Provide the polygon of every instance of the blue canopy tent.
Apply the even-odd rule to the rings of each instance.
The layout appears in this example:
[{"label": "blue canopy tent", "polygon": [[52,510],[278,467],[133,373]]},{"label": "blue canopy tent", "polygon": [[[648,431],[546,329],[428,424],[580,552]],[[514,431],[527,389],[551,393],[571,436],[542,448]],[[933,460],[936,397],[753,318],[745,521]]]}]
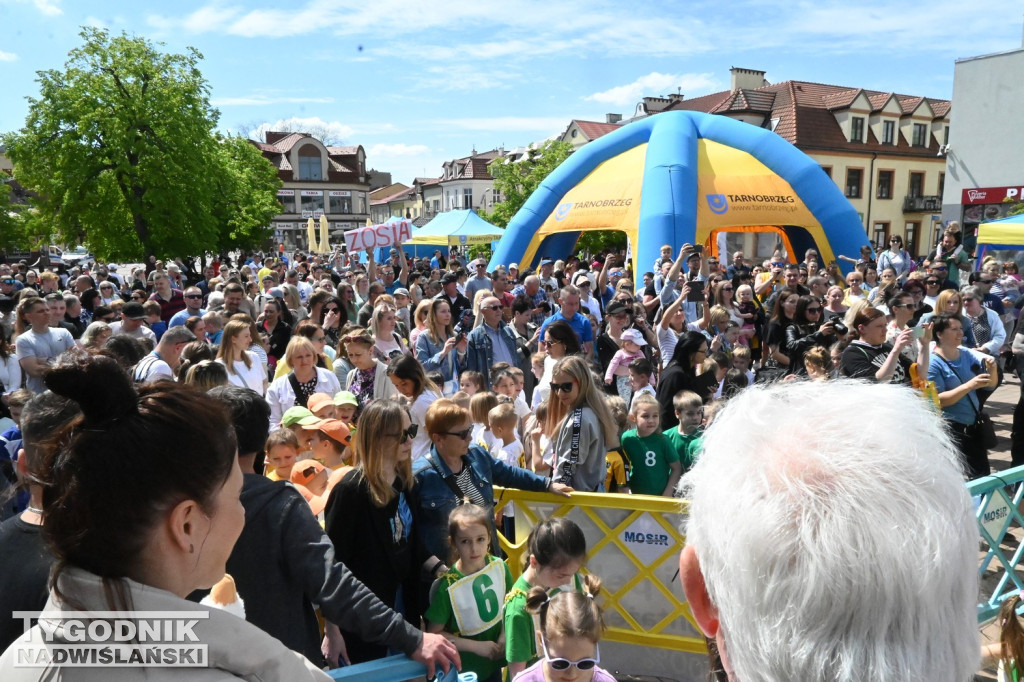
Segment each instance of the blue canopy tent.
[{"label": "blue canopy tent", "polygon": [[471,208],[441,213],[421,228],[413,232],[411,238],[405,241],[405,245],[454,246],[466,246],[476,244],[488,244],[502,236],[503,230],[483,220]]}]

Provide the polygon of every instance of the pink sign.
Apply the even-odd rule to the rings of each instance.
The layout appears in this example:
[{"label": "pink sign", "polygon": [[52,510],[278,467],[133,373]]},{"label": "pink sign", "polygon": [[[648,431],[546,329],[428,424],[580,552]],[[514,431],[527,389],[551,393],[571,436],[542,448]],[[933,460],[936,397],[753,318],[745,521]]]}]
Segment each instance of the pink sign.
[{"label": "pink sign", "polygon": [[382,224],[355,229],[345,232],[346,245],[349,252],[386,247],[401,243],[411,238],[412,223],[406,219],[392,224]]}]

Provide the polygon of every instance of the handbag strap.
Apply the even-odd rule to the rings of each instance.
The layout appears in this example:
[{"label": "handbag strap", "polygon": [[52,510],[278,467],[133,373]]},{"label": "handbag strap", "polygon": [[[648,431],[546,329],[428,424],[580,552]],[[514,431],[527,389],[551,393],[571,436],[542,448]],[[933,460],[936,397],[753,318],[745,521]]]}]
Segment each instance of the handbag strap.
[{"label": "handbag strap", "polygon": [[[945,358],[937,353],[935,354],[945,363],[958,379],[963,386],[966,383],[959,374],[955,367]],[[969,403],[971,404],[976,416],[976,422],[981,416],[980,411],[973,400],[969,399],[974,390],[968,392]]]},{"label": "handbag strap", "polygon": [[289,382],[295,395],[295,404],[306,408],[308,403],[308,398],[302,390],[293,370],[288,375]]},{"label": "handbag strap", "polygon": [[572,485],[572,481],[575,468],[579,461],[579,451],[581,427],[582,415],[582,407],[576,407],[573,413],[572,431],[569,457],[563,475],[559,481],[566,485]]},{"label": "handbag strap", "polygon": [[[427,453],[425,457],[431,466],[442,479],[456,497],[457,504],[461,505],[468,497],[458,486],[455,480],[456,476],[452,471],[446,477],[434,459],[431,453]],[[468,465],[464,461],[464,466]]]}]

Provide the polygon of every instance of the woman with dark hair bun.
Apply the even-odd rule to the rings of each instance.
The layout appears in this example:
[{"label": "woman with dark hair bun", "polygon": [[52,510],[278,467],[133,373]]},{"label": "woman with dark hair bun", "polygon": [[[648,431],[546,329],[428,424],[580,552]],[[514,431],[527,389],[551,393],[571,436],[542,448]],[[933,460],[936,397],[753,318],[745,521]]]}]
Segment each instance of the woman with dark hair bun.
[{"label": "woman with dark hair bun", "polygon": [[687,331],[680,336],[675,348],[672,359],[663,372],[656,391],[658,401],[661,406],[661,429],[665,430],[675,427],[679,423],[674,411],[673,398],[680,391],[686,390],[696,393],[706,404],[710,401],[719,384],[713,372],[697,373],[697,366],[702,364],[707,358],[708,350],[708,340],[702,332]]},{"label": "woman with dark hair bun", "polygon": [[[223,404],[195,390],[166,381],[136,387],[112,359],[69,350],[45,376],[46,388],[77,403],[83,413],[54,439],[60,445],[45,456],[31,483],[42,486],[45,531],[56,559],[50,582],[52,590],[45,611],[47,641],[39,624],[16,641],[0,659],[0,679],[35,680],[62,677],[60,663],[37,668],[19,666],[19,651],[45,640],[48,646],[110,643],[99,635],[104,628],[82,628],[85,642],[63,627],[84,619],[67,611],[130,611],[134,621],[140,612],[179,612],[195,624],[191,628],[199,644],[208,647],[204,674],[192,668],[152,667],[141,670],[114,666],[103,671],[102,679],[234,679],[238,677],[269,679],[328,680],[326,675],[266,633],[227,612],[186,601],[186,596],[196,589],[209,588],[224,577],[226,562],[244,525],[244,511],[239,499],[243,480],[237,460],[234,432]],[[121,619],[104,619],[116,633]]]}]

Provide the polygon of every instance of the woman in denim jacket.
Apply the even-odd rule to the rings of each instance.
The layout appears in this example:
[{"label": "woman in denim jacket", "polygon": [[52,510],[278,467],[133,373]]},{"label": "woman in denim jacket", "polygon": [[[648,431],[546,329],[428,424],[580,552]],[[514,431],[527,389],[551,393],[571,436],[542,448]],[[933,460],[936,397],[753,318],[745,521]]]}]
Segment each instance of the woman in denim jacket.
[{"label": "woman in denim jacket", "polygon": [[470,444],[472,422],[469,412],[450,400],[443,399],[434,402],[426,413],[426,428],[433,445],[415,475],[415,491],[416,506],[413,510],[416,527],[426,551],[434,555],[433,566],[425,567],[434,573],[450,552],[448,521],[450,512],[464,499],[490,510],[494,507],[493,485],[540,492],[545,491],[567,496],[573,489],[527,470],[506,464],[493,458],[481,447]]}]

